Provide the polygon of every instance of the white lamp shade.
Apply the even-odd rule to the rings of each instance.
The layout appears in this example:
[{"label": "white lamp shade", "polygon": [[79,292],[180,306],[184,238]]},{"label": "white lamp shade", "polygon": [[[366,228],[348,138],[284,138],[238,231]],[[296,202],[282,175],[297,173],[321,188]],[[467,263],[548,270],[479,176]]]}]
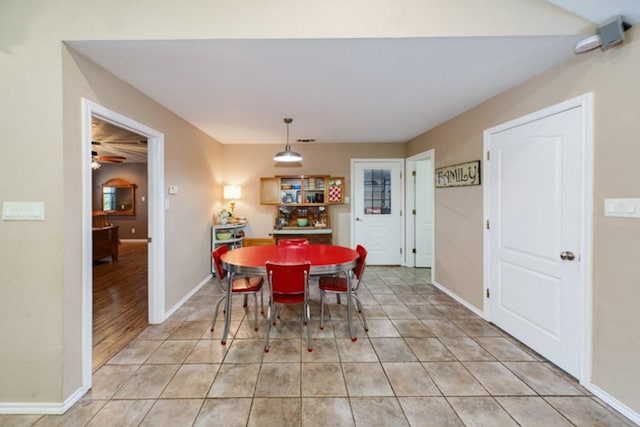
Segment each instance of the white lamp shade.
[{"label": "white lamp shade", "polygon": [[236,185],[225,185],[223,189],[223,195],[224,199],[240,199],[241,197],[241,187]]}]

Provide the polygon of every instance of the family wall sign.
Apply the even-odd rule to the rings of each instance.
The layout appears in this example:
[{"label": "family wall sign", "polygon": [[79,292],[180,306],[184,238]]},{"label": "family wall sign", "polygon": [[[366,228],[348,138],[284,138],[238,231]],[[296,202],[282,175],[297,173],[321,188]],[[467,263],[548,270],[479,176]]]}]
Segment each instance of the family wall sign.
[{"label": "family wall sign", "polygon": [[464,163],[438,168],[435,171],[435,184],[436,188],[481,185],[480,172],[480,160]]}]

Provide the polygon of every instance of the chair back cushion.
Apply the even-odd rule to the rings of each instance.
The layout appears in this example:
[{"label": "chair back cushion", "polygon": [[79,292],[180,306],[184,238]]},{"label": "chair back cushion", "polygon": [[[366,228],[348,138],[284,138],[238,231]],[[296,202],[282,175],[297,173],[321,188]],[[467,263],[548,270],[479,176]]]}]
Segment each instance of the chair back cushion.
[{"label": "chair back cushion", "polygon": [[228,252],[228,245],[221,245],[212,252],[212,256],[213,262],[215,268],[216,276],[220,281],[224,279],[226,275],[226,271],[222,268],[221,256]]},{"label": "chair back cushion", "polygon": [[366,263],[367,251],[364,247],[358,244],[356,248],[356,250],[359,254],[359,258],[356,265],[354,269],[354,272],[358,280],[360,280]]},{"label": "chair back cushion", "polygon": [[309,240],[305,238],[300,238],[298,239],[280,239],[277,241],[277,245],[280,246],[304,246],[309,244]]},{"label": "chair back cushion", "polygon": [[265,264],[267,275],[274,302],[283,303],[295,303],[304,301],[305,293],[307,286],[311,263],[307,261],[291,263],[279,263],[267,261]]}]

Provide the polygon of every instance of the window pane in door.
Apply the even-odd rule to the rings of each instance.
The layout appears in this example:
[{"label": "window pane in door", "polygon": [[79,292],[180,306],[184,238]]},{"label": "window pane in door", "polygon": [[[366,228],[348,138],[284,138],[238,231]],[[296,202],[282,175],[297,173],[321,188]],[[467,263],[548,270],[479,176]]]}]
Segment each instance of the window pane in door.
[{"label": "window pane in door", "polygon": [[387,215],[391,213],[391,169],[364,169],[364,214]]}]

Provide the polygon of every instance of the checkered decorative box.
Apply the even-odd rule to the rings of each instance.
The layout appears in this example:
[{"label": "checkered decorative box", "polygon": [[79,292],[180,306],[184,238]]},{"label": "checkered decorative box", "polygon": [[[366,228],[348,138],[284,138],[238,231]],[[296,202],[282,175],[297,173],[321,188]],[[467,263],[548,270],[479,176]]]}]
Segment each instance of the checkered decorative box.
[{"label": "checkered decorative box", "polygon": [[341,187],[336,185],[331,185],[329,188],[329,202],[340,202],[341,200]]}]

